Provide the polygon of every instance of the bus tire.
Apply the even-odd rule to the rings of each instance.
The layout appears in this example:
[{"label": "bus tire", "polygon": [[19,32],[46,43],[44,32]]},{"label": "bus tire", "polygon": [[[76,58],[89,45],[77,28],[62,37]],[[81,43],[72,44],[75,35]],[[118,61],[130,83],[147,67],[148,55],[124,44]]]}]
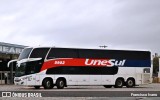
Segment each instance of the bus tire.
[{"label": "bus tire", "polygon": [[34,86],[35,89],[40,89],[40,86]]},{"label": "bus tire", "polygon": [[105,88],[112,88],[112,85],[104,85]]},{"label": "bus tire", "polygon": [[124,84],[124,80],[122,78],[118,78],[115,83],[115,86],[113,87],[118,88],[122,88]]},{"label": "bus tire", "polygon": [[56,85],[58,89],[63,89],[65,86],[65,81],[63,79],[59,79],[56,81]]},{"label": "bus tire", "polygon": [[127,79],[126,83],[126,87],[129,88],[131,88],[135,86],[135,80],[132,78],[128,78],[130,79]]},{"label": "bus tire", "polygon": [[48,78],[46,78],[45,80],[44,78],[43,85],[44,89],[52,89],[53,87],[53,83],[52,79]]}]

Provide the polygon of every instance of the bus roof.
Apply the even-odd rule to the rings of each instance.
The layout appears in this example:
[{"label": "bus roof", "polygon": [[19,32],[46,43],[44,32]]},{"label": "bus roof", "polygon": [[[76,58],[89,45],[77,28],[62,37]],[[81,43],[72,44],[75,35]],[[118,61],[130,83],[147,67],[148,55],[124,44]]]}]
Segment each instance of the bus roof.
[{"label": "bus roof", "polygon": [[136,51],[134,52],[138,51],[137,52],[143,51],[141,52],[149,52],[151,51],[143,50],[129,50],[125,49],[127,50],[119,49],[100,49],[86,48],[73,48],[59,47],[51,47],[47,46],[49,47],[45,46],[47,47],[43,46],[45,47],[25,47],[28,48],[55,48],[68,49],[72,49],[85,50],[103,50],[116,51]]}]

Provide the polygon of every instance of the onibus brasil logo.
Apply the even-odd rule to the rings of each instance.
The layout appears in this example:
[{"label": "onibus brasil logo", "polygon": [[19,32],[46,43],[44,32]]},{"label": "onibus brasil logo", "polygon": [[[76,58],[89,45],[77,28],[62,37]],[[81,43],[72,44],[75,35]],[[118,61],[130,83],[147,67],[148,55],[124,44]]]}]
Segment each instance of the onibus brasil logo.
[{"label": "onibus brasil logo", "polygon": [[6,91],[8,92],[2,92],[2,97],[42,97],[42,94],[40,93],[35,93],[31,92],[33,93],[27,92],[28,93],[24,92],[10,92]]}]

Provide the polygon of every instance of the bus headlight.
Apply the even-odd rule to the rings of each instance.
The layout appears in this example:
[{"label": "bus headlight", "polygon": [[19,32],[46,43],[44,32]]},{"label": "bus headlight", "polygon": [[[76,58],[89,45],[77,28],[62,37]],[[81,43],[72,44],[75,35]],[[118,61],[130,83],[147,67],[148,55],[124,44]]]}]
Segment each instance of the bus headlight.
[{"label": "bus headlight", "polygon": [[21,78],[20,81],[23,81],[25,79]]},{"label": "bus headlight", "polygon": [[22,78],[19,80],[22,81],[28,78],[26,77]]}]

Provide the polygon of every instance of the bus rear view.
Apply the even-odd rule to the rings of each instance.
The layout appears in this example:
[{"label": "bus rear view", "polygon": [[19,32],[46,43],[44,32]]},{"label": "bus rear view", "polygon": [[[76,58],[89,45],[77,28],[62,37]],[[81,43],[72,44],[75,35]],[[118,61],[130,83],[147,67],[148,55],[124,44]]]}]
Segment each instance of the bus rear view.
[{"label": "bus rear view", "polygon": [[42,86],[46,89],[52,89],[55,85],[58,89],[62,89],[67,86],[72,86],[72,85],[76,86],[97,85],[101,85],[106,88],[110,88],[113,86],[116,88],[121,88],[125,86],[129,88],[137,85],[141,85],[151,83],[151,70],[150,72],[151,64],[151,59],[149,51],[142,51],[120,50],[110,50],[92,49],[88,49],[66,48],[62,48],[42,47],[35,48],[28,48],[24,49],[19,58],[17,62],[16,71],[14,82],[17,85],[21,85],[32,86],[37,89]]}]

